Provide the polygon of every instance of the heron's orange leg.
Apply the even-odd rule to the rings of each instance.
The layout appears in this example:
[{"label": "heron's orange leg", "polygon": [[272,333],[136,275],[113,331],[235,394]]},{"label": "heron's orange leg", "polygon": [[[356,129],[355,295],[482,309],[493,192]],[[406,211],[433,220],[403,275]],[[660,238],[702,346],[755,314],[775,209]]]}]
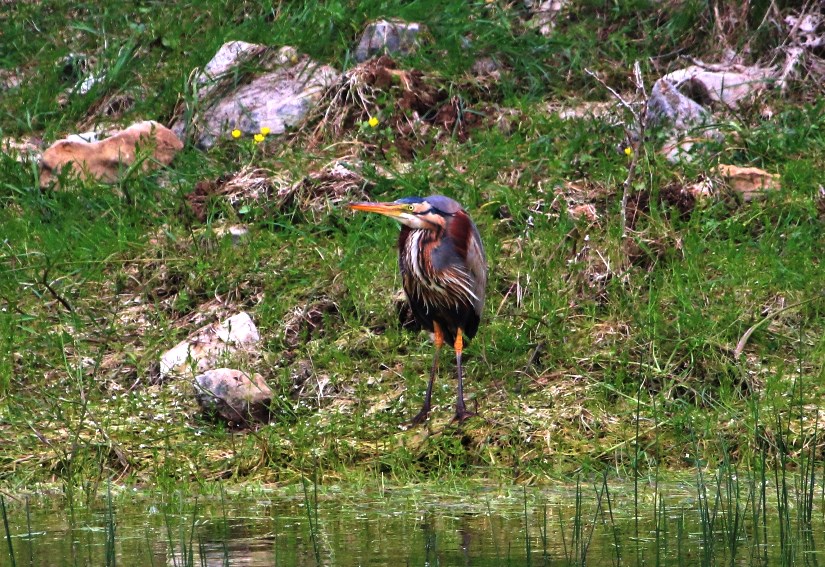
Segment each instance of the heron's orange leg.
[{"label": "heron's orange leg", "polygon": [[463,341],[462,330],[459,328],[457,332],[454,347],[456,355],[456,359],[458,378],[458,389],[455,418],[461,422],[475,414],[466,409],[463,393],[463,372],[461,363],[463,347]]},{"label": "heron's orange leg", "polygon": [[438,323],[433,321],[434,335],[435,353],[429,381],[425,396],[424,404],[420,412],[411,419],[412,424],[419,424],[424,422],[427,418],[431,408],[431,399],[433,387],[438,368],[439,354],[444,341],[443,333]]}]

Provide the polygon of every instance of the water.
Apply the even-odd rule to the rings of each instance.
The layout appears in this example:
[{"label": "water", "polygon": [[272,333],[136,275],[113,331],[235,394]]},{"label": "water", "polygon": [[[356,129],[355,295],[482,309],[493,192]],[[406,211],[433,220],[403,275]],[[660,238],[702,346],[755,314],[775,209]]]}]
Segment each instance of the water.
[{"label": "water", "polygon": [[[11,543],[16,566],[276,566],[439,566],[686,565],[815,565],[825,562],[820,556],[825,530],[821,509],[816,509],[810,525],[798,519],[798,510],[782,511],[769,503],[763,514],[752,492],[742,490],[737,499],[727,499],[727,492],[710,493],[704,508],[691,484],[654,488],[646,486],[635,495],[633,485],[610,486],[606,493],[598,481],[588,488],[475,488],[434,491],[431,487],[351,492],[338,488],[320,488],[316,501],[314,489],[259,490],[230,495],[216,489],[211,495],[198,497],[130,491],[94,498],[89,506],[76,501],[72,510],[64,497],[6,498]],[[0,565],[13,565],[7,538],[2,530]],[[639,507],[638,524],[634,512]]]}]

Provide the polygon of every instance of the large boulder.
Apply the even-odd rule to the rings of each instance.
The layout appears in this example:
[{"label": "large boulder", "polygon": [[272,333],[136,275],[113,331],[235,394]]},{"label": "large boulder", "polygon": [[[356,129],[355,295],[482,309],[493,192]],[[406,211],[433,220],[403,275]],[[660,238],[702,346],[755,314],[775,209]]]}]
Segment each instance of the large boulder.
[{"label": "large boulder", "polygon": [[154,121],[142,121],[99,141],[88,141],[79,137],[72,137],[56,142],[43,153],[40,171],[40,185],[45,187],[53,183],[63,168],[68,167],[78,176],[88,179],[94,179],[108,183],[113,183],[119,180],[121,175],[141,157],[140,167],[144,172],[162,165],[169,165],[183,145],[176,135],[166,127]]},{"label": "large boulder", "polygon": [[383,54],[398,55],[406,55],[412,53],[418,46],[421,40],[422,33],[426,31],[426,27],[417,23],[409,23],[395,19],[393,20],[378,20],[368,24],[356,48],[354,55],[357,62],[361,63],[374,56]]},{"label": "large boulder", "polygon": [[194,373],[202,373],[214,367],[220,358],[241,349],[248,350],[261,340],[256,327],[250,316],[244,311],[221,322],[216,322],[201,328],[161,356],[160,363],[160,380],[164,379],[171,375],[182,376],[190,376]]},{"label": "large boulder", "polygon": [[262,128],[268,128],[270,134],[281,134],[288,128],[298,125],[321,98],[326,90],[338,80],[340,73],[332,67],[321,64],[287,46],[276,50],[265,46],[240,42],[231,42],[224,45],[197,75],[195,81],[197,99],[193,115],[180,117],[171,127],[181,138],[191,136],[199,147],[210,148],[221,138],[228,138],[234,129],[247,138],[260,133]]},{"label": "large boulder", "polygon": [[208,371],[195,377],[196,398],[204,413],[212,417],[219,417],[236,426],[248,426],[255,422],[268,422],[270,418],[270,406],[273,397],[273,393],[261,375],[256,373],[251,376],[242,371],[226,368],[220,368]]}]

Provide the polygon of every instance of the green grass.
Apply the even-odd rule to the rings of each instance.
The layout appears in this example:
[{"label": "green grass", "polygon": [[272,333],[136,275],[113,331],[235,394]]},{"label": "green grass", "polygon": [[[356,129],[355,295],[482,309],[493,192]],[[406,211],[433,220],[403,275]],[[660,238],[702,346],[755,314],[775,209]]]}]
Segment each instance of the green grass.
[{"label": "green grass", "polygon": [[[673,166],[654,153],[654,140],[643,145],[634,194],[645,200],[627,243],[620,237],[619,202],[628,167],[622,127],[595,120],[561,120],[546,107],[610,97],[583,69],[591,69],[620,91],[631,89],[632,62],[640,59],[647,83],[679,65],[679,53],[714,60],[713,34],[700,1],[665,9],[651,3],[577,2],[560,18],[550,39],[530,30],[521,4],[418,1],[403,3],[329,1],[249,4],[71,3],[15,4],[0,16],[4,45],[0,65],[24,79],[0,98],[1,135],[52,140],[106,121],[99,113],[115,96],[133,96],[134,104],[114,121],[171,120],[191,72],[229,39],[293,46],[341,69],[352,68],[351,54],[363,25],[374,16],[398,16],[427,23],[432,41],[400,63],[472,109],[495,117],[503,106],[508,127],[485,121],[463,141],[434,127],[413,144],[413,158],[402,157],[399,132],[351,127],[312,146],[305,131],[291,133],[286,144],[225,143],[206,153],[187,146],[169,168],[113,187],[77,182],[62,191],[36,190],[36,168],[0,155],[0,437],[0,483],[13,489],[41,482],[61,484],[66,491],[96,492],[105,480],[134,484],[218,480],[294,483],[316,471],[320,479],[404,482],[466,477],[528,482],[583,473],[694,470],[698,463],[749,467],[762,452],[761,438],[785,438],[790,468],[819,462],[818,401],[825,390],[821,251],[825,243],[816,198],[825,159],[824,104],[806,102],[802,87],[786,99],[766,94],[775,117],[765,121],[753,107],[724,120],[725,141],[695,162]],[[271,199],[234,206],[217,196],[207,200],[202,218],[192,212],[188,199],[198,182],[231,176],[249,164],[269,171],[273,184],[288,187],[336,160],[354,164],[374,200],[444,192],[462,202],[480,227],[491,268],[483,326],[466,353],[467,395],[482,416],[460,427],[449,423],[455,396],[451,355],[445,353],[431,422],[421,429],[398,430],[421,403],[433,351],[425,335],[401,330],[392,298],[400,286],[394,247],[398,228],[388,219],[354,216],[326,200],[323,183],[308,184],[291,203]],[[277,394],[275,422],[254,432],[234,433],[200,418],[188,382],[153,383],[152,366],[197,324],[249,310],[263,337],[261,357],[237,362],[264,375]],[[689,185],[719,162],[758,166],[781,175],[783,189],[762,201],[742,204],[728,194],[681,214],[667,202],[664,187]],[[82,53],[109,77],[86,95],[59,96],[77,83],[59,63],[69,53]],[[500,80],[472,80],[468,70],[478,56],[494,56],[502,65]],[[397,89],[379,93],[374,111],[388,126],[398,113]],[[239,247],[214,235],[213,227],[245,222],[251,233]],[[600,219],[592,226],[567,216],[568,203],[594,203]],[[286,328],[296,308],[324,304],[317,322]],[[753,332],[739,361],[731,353],[746,330],[781,308],[796,304]],[[770,45],[775,38],[759,29],[748,32]]]}]

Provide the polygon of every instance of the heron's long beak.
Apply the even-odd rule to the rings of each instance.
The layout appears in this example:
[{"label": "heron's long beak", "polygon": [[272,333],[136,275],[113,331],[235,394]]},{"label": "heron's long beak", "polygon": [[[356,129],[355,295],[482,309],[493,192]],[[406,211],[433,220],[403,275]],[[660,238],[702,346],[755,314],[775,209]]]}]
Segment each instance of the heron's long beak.
[{"label": "heron's long beak", "polygon": [[387,216],[398,219],[406,209],[406,205],[394,203],[378,202],[355,202],[347,205],[348,208],[355,210],[378,213]]}]

